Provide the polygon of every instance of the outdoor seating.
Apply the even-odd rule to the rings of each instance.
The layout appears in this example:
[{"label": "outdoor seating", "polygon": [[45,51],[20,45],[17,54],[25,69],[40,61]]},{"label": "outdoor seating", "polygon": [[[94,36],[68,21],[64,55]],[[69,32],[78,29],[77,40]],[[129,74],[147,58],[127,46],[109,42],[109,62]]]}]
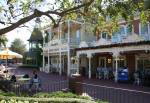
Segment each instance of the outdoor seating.
[{"label": "outdoor seating", "polygon": [[102,68],[98,67],[97,69],[96,78],[101,79],[109,79],[113,78],[113,71],[112,73],[111,68]]}]

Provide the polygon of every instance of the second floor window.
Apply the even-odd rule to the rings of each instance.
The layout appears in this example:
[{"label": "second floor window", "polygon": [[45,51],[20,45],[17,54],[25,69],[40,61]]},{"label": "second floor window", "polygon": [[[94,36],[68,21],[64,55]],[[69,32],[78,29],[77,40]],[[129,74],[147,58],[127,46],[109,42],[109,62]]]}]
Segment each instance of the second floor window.
[{"label": "second floor window", "polygon": [[126,30],[127,34],[131,34],[132,32],[132,26],[133,25],[129,24],[126,26]]},{"label": "second floor window", "polygon": [[141,23],[140,30],[141,30],[140,34],[143,35],[147,35],[148,33],[148,23],[143,24],[145,23]]},{"label": "second floor window", "polygon": [[100,37],[104,39],[108,39],[108,33],[106,32],[102,32],[100,35]]},{"label": "second floor window", "polygon": [[126,34],[125,31],[125,26],[120,26],[120,28],[118,32],[120,35],[125,35]]}]

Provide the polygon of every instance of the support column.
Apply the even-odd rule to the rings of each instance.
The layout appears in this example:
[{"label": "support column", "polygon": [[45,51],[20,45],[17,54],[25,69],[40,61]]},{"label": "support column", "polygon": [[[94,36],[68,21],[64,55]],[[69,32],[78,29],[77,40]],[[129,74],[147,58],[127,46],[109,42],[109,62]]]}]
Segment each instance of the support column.
[{"label": "support column", "polygon": [[88,76],[90,80],[91,78],[91,61],[92,55],[90,54],[87,56],[89,60],[89,76]]},{"label": "support column", "polygon": [[59,65],[59,74],[62,75],[62,69],[61,56],[61,47],[60,49],[59,52],[60,50],[59,57],[59,62],[60,60]]},{"label": "support column", "polygon": [[115,52],[117,53],[113,53],[113,56],[115,60],[115,82],[117,82],[118,78],[118,62],[119,52]]},{"label": "support column", "polygon": [[79,61],[80,59],[78,54],[76,59],[77,63],[77,74],[79,74],[79,67],[80,69],[79,65]]},{"label": "support column", "polygon": [[115,65],[115,82],[117,82],[118,78],[118,57],[116,55],[115,60],[116,64]]},{"label": "support column", "polygon": [[[45,72],[45,61],[44,50],[43,51],[43,70],[41,70]],[[45,46],[45,35],[44,31],[42,31],[43,37],[43,50]]]},{"label": "support column", "polygon": [[68,20],[68,45],[67,50],[68,62],[67,72],[67,76],[70,76],[70,62],[71,64],[70,59],[70,20]]},{"label": "support column", "polygon": [[43,66],[42,71],[46,72],[45,71],[45,60],[44,51],[43,54]]},{"label": "support column", "polygon": [[61,36],[62,30],[61,31],[62,27],[61,29],[61,24],[60,22],[59,34],[59,38],[60,42],[59,46],[60,44],[59,51],[59,60],[60,58],[59,62],[60,60],[59,65],[59,74],[62,75],[62,64],[61,59],[62,61],[61,52],[61,44],[62,44],[61,40]]},{"label": "support column", "polygon": [[48,49],[48,74],[50,71],[50,65],[49,54],[49,47]]}]

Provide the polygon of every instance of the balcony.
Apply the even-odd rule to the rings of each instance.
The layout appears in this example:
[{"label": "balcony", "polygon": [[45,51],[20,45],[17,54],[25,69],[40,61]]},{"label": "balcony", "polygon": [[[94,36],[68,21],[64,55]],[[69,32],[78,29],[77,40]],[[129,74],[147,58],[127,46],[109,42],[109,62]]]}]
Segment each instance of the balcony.
[{"label": "balcony", "polygon": [[[68,44],[68,39],[55,39],[53,40],[52,40],[47,43],[45,43],[44,48],[52,47],[56,47],[62,45],[63,46],[64,44],[64,46]],[[79,39],[70,38],[70,46],[73,47],[77,47],[79,45],[80,41]]]}]

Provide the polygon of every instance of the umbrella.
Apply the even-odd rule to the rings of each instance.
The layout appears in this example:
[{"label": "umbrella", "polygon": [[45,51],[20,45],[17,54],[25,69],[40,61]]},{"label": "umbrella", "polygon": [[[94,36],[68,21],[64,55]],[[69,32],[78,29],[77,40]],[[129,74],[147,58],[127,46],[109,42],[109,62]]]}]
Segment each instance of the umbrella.
[{"label": "umbrella", "polygon": [[0,59],[6,59],[6,66],[7,64],[7,59],[18,58],[23,58],[23,56],[17,53],[12,51],[7,48],[1,51],[0,52]]}]

